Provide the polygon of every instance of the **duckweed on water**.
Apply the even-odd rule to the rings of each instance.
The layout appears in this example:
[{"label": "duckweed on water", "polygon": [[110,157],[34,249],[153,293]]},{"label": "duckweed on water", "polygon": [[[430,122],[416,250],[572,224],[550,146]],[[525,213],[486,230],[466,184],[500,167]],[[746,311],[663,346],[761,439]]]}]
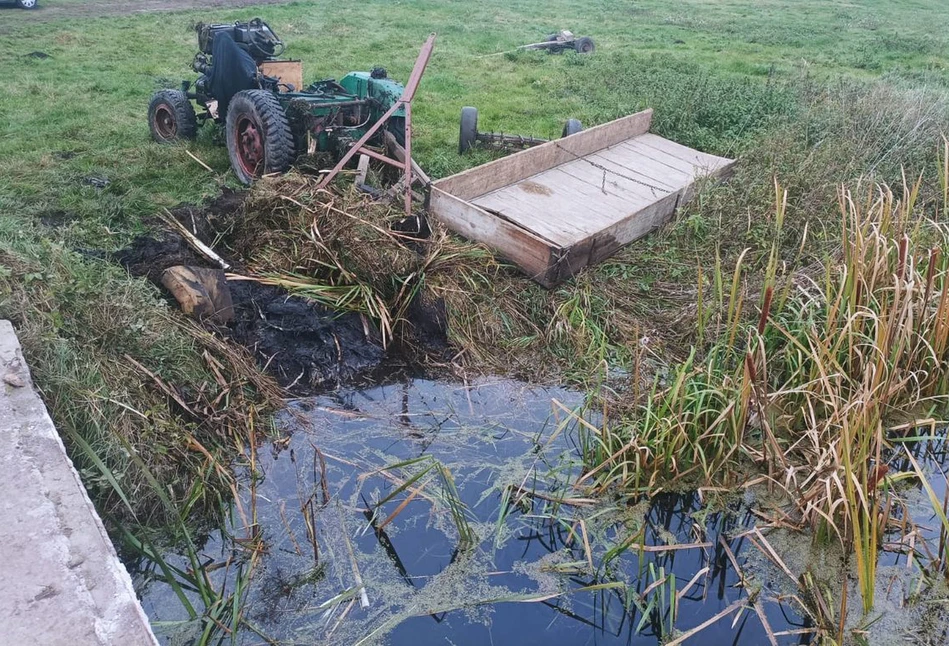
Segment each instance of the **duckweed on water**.
[{"label": "duckweed on water", "polygon": [[[577,430],[552,402],[555,398],[569,409],[581,405],[584,397],[567,391],[530,388],[511,382],[454,384],[414,381],[293,403],[283,421],[293,434],[270,459],[262,449],[257,455],[256,518],[265,546],[246,598],[248,628],[237,635],[237,643],[256,643],[262,634],[280,644],[429,644],[538,643],[573,644],[593,637],[603,644],[650,644],[701,624],[748,594],[738,586],[740,575],[723,555],[719,536],[744,560],[740,542],[730,539],[752,520],[739,499],[722,510],[707,510],[696,495],[664,494],[653,500],[592,500],[579,497],[565,485],[578,476]],[[423,476],[406,486],[422,462],[394,468],[427,455],[450,469],[475,541],[464,550],[436,478]],[[168,623],[177,619],[163,587],[154,582],[143,589],[149,615]],[[203,549],[210,562],[208,575],[220,585],[226,582],[214,565],[237,547],[219,535]],[[771,626],[806,625],[793,605],[768,602]],[[744,617],[739,624],[740,643],[755,644],[766,637],[760,620]],[[729,616],[708,627],[705,634],[734,637]],[[327,504],[322,504],[323,471],[313,447],[319,447],[326,465]],[[308,544],[307,516],[315,524],[317,551]],[[299,512],[315,496],[319,504],[312,518]],[[374,504],[401,487],[401,493],[376,509]],[[240,498],[245,510],[252,506],[248,489]]]}]

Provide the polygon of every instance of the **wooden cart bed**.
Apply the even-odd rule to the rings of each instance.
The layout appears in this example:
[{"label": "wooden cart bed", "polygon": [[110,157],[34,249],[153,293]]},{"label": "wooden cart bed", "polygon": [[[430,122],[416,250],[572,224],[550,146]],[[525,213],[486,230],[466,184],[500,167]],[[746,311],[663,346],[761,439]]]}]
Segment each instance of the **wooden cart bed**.
[{"label": "wooden cart bed", "polygon": [[693,195],[695,182],[702,177],[721,177],[729,171],[735,161],[702,153],[648,132],[653,111],[648,110],[508,156],[433,183],[430,206],[431,213],[455,232],[493,247],[544,286],[553,286],[585,267],[599,262],[666,222],[677,208]]}]

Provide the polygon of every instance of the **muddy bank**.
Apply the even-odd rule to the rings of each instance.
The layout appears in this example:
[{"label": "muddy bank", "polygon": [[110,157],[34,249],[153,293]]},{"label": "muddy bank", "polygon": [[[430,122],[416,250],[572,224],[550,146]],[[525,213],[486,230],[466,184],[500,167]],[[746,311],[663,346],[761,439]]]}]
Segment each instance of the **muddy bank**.
[{"label": "muddy bank", "polygon": [[[319,391],[368,375],[381,366],[386,356],[378,331],[368,320],[356,313],[339,313],[303,298],[289,294],[283,289],[250,281],[228,281],[234,312],[234,319],[225,325],[204,321],[205,325],[229,339],[250,349],[261,367],[274,376],[280,384],[297,394]],[[146,278],[161,288],[173,303],[171,296],[161,283],[162,273],[170,267],[181,265],[193,267],[215,268],[207,259],[193,251],[179,233],[163,230],[151,235],[137,238],[128,246],[109,255],[111,259],[125,267],[132,275]],[[200,238],[210,244],[227,239],[221,232],[226,231],[232,219],[239,216],[244,194],[226,190],[218,199],[203,207],[183,206],[172,211],[172,215]],[[234,271],[241,272],[241,263],[234,262]]]}]

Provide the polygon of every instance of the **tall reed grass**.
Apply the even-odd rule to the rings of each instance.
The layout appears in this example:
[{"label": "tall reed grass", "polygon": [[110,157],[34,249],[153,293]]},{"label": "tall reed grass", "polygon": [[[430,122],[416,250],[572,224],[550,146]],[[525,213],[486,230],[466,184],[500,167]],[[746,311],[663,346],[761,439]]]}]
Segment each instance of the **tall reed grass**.
[{"label": "tall reed grass", "polygon": [[[817,540],[838,540],[853,556],[865,612],[873,607],[877,556],[889,516],[886,474],[892,425],[943,411],[949,401],[947,350],[949,346],[949,230],[944,224],[945,204],[928,218],[916,208],[921,183],[906,182],[898,195],[885,185],[859,184],[839,191],[839,248],[818,265],[800,266],[779,260],[790,255],[780,247],[787,193],[776,186],[774,240],[761,285],[746,285],[743,253],[729,276],[718,261],[698,314],[700,338],[709,338],[709,345],[694,347],[687,359],[657,377],[648,393],[637,392],[612,405],[601,428],[586,432],[581,443],[586,470],[577,483],[600,490],[615,487],[651,492],[674,483],[737,485],[763,471],[770,486],[782,490],[795,505],[789,519],[812,529]],[[949,186],[949,142],[944,151],[943,187]],[[754,290],[759,290],[757,311],[752,307]],[[797,250],[807,244],[804,239],[792,243]]]}]

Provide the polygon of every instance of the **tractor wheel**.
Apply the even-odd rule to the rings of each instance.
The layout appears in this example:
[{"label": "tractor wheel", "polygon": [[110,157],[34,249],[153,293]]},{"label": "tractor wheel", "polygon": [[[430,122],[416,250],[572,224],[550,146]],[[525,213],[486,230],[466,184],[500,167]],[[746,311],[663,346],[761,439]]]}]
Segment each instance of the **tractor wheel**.
[{"label": "tractor wheel", "polygon": [[561,137],[565,137],[581,132],[583,129],[581,122],[579,120],[571,118],[567,120],[563,129]]},{"label": "tractor wheel", "polygon": [[36,9],[38,5],[37,0],[17,0],[17,3],[20,8],[27,9]]},{"label": "tractor wheel", "polygon": [[154,94],[149,105],[148,114],[149,125],[152,137],[157,143],[169,143],[182,139],[193,139],[197,133],[197,119],[192,105],[185,93],[179,90],[161,90]]},{"label": "tractor wheel", "polygon": [[593,53],[595,50],[595,45],[592,39],[588,37],[582,37],[574,40],[574,48],[577,53],[584,54]]},{"label": "tractor wheel", "polygon": [[473,107],[463,107],[461,113],[459,139],[459,154],[463,154],[475,145],[478,135],[478,110]]},{"label": "tractor wheel", "polygon": [[255,89],[242,91],[235,95],[228,106],[226,125],[226,139],[232,169],[242,183],[248,185],[264,174],[288,171],[294,157],[294,139],[284,110],[273,92]]}]

